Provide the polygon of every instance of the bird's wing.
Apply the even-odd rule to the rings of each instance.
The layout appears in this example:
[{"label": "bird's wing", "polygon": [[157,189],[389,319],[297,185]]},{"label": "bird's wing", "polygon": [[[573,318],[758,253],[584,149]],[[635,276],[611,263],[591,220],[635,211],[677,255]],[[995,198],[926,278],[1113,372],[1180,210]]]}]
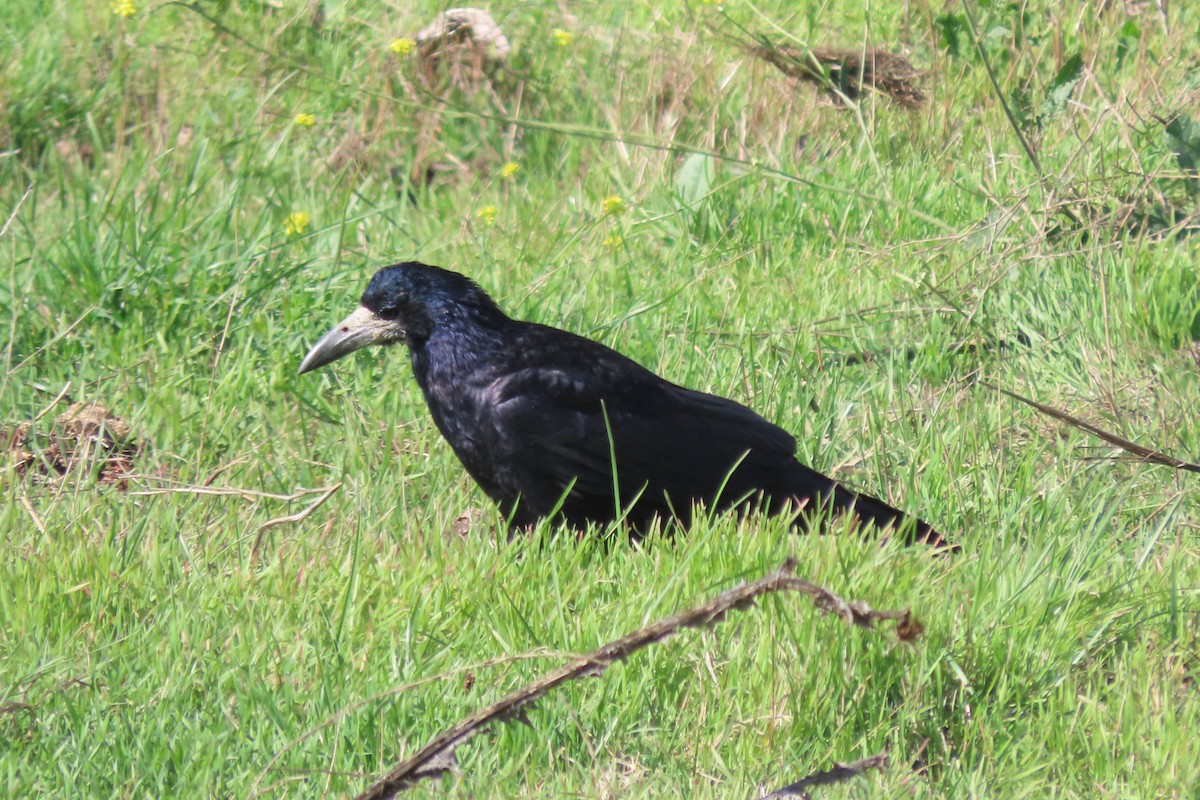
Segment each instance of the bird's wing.
[{"label": "bird's wing", "polygon": [[625,358],[612,359],[607,352],[594,351],[591,360],[548,366],[531,366],[500,375],[488,387],[488,403],[498,435],[499,452],[517,467],[526,490],[540,481],[556,498],[573,482],[573,494],[612,499],[613,492],[612,462],[615,453],[620,490],[624,500],[642,490],[653,503],[666,495],[678,507],[698,498],[711,503],[723,489],[732,470],[738,466],[740,480],[725,487],[742,493],[767,488],[771,474],[794,464],[795,442],[791,435],[737,402],[673,385]]}]

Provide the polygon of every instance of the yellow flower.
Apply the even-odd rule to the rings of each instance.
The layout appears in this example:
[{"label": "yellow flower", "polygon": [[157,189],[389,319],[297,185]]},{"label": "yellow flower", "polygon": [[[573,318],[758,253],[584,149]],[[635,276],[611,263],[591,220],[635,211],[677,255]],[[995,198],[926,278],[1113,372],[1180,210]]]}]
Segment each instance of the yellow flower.
[{"label": "yellow flower", "polygon": [[552,31],[552,38],[557,46],[563,48],[569,47],[573,43],[574,36],[571,32],[557,28]]},{"label": "yellow flower", "polygon": [[502,166],[500,170],[500,176],[505,179],[510,179],[514,177],[521,167],[517,162],[509,161]]},{"label": "yellow flower", "polygon": [[136,14],[137,10],[135,3],[131,0],[115,0],[110,4],[111,12],[115,15],[127,18]]},{"label": "yellow flower", "polygon": [[407,55],[413,51],[416,45],[415,41],[406,37],[400,37],[391,39],[388,47],[392,52],[398,55]]},{"label": "yellow flower", "polygon": [[293,121],[295,125],[305,127],[312,127],[315,125],[316,119],[313,114],[303,113],[297,113],[294,118]]},{"label": "yellow flower", "polygon": [[603,210],[606,215],[617,215],[622,213],[626,210],[623,198],[613,195],[605,198],[602,202],[602,206]]},{"label": "yellow flower", "polygon": [[485,205],[477,210],[475,216],[486,224],[490,225],[494,224],[498,213],[498,208],[493,205]]},{"label": "yellow flower", "polygon": [[284,228],[286,234],[290,236],[303,234],[311,222],[311,218],[309,214],[305,212],[293,212],[285,219]]},{"label": "yellow flower", "polygon": [[602,246],[608,249],[616,249],[621,247],[624,243],[623,237],[618,234],[612,234],[608,234],[602,242]]}]

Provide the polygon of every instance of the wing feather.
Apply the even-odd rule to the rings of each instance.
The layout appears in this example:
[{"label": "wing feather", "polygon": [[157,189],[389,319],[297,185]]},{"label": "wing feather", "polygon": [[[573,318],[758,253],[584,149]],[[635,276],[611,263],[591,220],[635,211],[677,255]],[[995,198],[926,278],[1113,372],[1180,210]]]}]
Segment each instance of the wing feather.
[{"label": "wing feather", "polygon": [[[685,511],[696,501],[724,506],[778,483],[795,463],[795,438],[748,408],[731,400],[676,386],[640,368],[632,373],[627,366],[593,363],[581,365],[533,367],[503,374],[487,388],[499,438],[498,454],[514,478],[526,488],[525,500],[541,507],[556,505],[569,485],[572,489],[564,514],[576,509],[581,516],[612,516],[616,504],[611,466],[615,452],[619,488],[624,506],[640,495],[639,516]],[[537,498],[528,496],[530,486],[542,487]],[[612,366],[620,366],[620,380],[611,379]]]}]

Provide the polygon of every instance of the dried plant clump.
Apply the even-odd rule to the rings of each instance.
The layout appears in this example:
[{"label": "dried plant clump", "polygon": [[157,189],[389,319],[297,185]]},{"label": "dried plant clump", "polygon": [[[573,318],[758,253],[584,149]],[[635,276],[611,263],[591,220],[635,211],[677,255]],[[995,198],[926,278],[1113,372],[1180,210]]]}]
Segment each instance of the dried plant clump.
[{"label": "dried plant clump", "polygon": [[827,91],[836,103],[842,103],[844,97],[856,102],[865,94],[873,91],[884,95],[903,107],[914,109],[924,105],[927,98],[917,84],[922,75],[905,57],[882,49],[814,48],[810,50],[760,43],[750,46],[751,53],[771,64],[790,77],[816,85]]},{"label": "dried plant clump", "polygon": [[9,450],[9,462],[13,470],[19,475],[23,475],[35,460],[35,454],[25,446],[29,443],[29,436],[32,429],[32,423],[24,422],[12,427],[4,429],[2,438]]},{"label": "dried plant clump", "polygon": [[65,462],[64,472],[80,466],[95,463],[98,468],[98,481],[123,489],[127,488],[127,476],[133,472],[133,460],[138,451],[132,440],[132,430],[126,421],[112,414],[103,405],[76,403],[56,419],[53,437]]},{"label": "dried plant clump", "polygon": [[98,404],[76,403],[57,417],[50,433],[42,438],[43,447],[37,443],[33,423],[24,422],[5,430],[1,440],[8,446],[10,467],[20,476],[33,476],[44,481],[59,477],[80,469],[94,469],[97,481],[125,491],[139,449],[133,440],[130,425]]},{"label": "dried plant clump", "polygon": [[113,415],[103,405],[95,404],[74,403],[66,412],[59,415],[56,421],[55,428],[60,444],[69,455],[75,455],[81,447],[89,450],[94,447],[107,451],[115,450],[124,446],[130,439],[131,429],[127,422]]},{"label": "dried plant clump", "polygon": [[475,8],[452,8],[438,14],[433,21],[416,35],[417,50],[422,75],[430,84],[443,72],[447,73],[452,85],[464,89],[475,89],[485,82],[501,67],[506,65],[511,51],[510,43],[499,26],[486,11]]},{"label": "dried plant clump", "polygon": [[421,107],[410,121],[417,128],[414,137],[416,153],[406,174],[395,170],[392,175],[399,191],[406,191],[414,203],[419,198],[414,189],[430,186],[441,173],[466,173],[470,170],[462,161],[446,151],[442,136],[446,109],[442,104],[429,104],[424,97],[430,95],[457,103],[487,102],[492,110],[506,106],[506,99],[518,91],[519,81],[500,79],[511,74],[509,63],[511,45],[501,28],[487,12],[476,8],[452,8],[441,12],[412,38],[402,39],[414,50],[416,85],[403,81],[409,95],[420,102]]}]

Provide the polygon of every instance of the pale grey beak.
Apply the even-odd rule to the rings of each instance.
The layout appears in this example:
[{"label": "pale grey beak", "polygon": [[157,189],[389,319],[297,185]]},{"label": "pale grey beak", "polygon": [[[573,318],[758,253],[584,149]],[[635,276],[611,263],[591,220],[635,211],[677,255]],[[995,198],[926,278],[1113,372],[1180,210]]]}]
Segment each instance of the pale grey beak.
[{"label": "pale grey beak", "polygon": [[403,333],[396,323],[379,317],[364,307],[359,307],[357,310],[323,336],[310,350],[303,360],[299,368],[300,375],[333,362],[359,349],[376,344],[389,344],[399,340]]}]

